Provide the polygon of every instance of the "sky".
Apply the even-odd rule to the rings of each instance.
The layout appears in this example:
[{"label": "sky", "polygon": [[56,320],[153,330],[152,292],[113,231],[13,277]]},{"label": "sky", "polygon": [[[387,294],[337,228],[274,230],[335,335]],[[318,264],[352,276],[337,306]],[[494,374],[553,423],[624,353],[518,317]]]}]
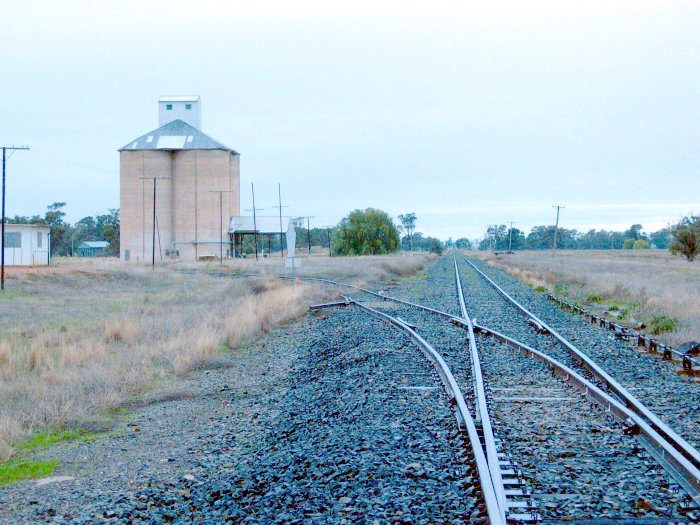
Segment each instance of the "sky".
[{"label": "sky", "polygon": [[555,205],[562,205],[560,227],[622,230],[638,222],[650,233],[700,208],[700,2],[693,1],[425,1],[281,2],[259,1],[10,1],[4,2],[0,35],[0,145],[29,145],[30,151],[16,151],[7,162],[7,216],[43,214],[50,203],[64,200],[69,223],[119,207],[119,147],[158,127],[157,99],[164,95],[199,95],[202,99],[202,131],[241,153],[241,209],[251,208],[251,182],[263,215],[276,213],[278,182],[287,215],[312,217],[311,226],[333,225],[356,208],[379,207],[390,214],[417,213],[417,231],[440,238],[481,237],[489,224],[513,224],[522,231],[556,221]]}]

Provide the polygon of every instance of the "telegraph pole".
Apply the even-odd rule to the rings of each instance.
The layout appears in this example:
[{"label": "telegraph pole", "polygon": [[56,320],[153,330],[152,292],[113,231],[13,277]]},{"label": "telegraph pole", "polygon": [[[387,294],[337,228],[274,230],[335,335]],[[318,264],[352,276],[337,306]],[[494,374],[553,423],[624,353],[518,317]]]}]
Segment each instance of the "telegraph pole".
[{"label": "telegraph pole", "polygon": [[307,216],[307,224],[308,242],[309,256],[311,256],[311,246],[310,227],[310,218],[315,218],[315,216]]},{"label": "telegraph pole", "polygon": [[155,269],[155,249],[156,227],[156,197],[157,179],[168,179],[171,177],[140,177],[140,179],[147,180],[153,180],[153,205],[152,228],[152,268]]},{"label": "telegraph pole", "polygon": [[278,208],[279,210],[280,237],[280,241],[281,255],[284,258],[283,230],[282,219],[282,209],[289,206],[282,206],[281,195],[281,185],[282,184],[278,183],[278,193],[279,205],[272,208]]},{"label": "telegraph pole", "polygon": [[254,227],[255,251],[256,262],[258,259],[258,236],[256,216],[256,211],[261,211],[264,209],[257,209],[255,206],[254,185],[255,184],[251,183],[252,199],[253,205],[252,209],[248,209],[243,211],[253,211]]},{"label": "telegraph pole", "polygon": [[331,239],[330,230],[331,226],[325,226],[325,227],[327,234],[328,245],[329,257],[332,257],[331,243]]},{"label": "telegraph pole", "polygon": [[25,146],[16,147],[14,146],[2,146],[2,223],[0,237],[1,237],[0,246],[1,255],[0,256],[0,291],[4,291],[5,249],[5,206],[6,184],[6,151],[29,150],[29,147]]},{"label": "telegraph pole", "polygon": [[553,205],[552,207],[557,209],[556,221],[555,226],[554,236],[553,249],[553,255],[555,254],[556,250],[556,246],[558,230],[559,215],[561,207],[562,208],[566,208],[563,206],[557,205]]},{"label": "telegraph pole", "polygon": [[222,201],[222,197],[223,193],[232,193],[232,190],[210,190],[211,193],[219,193],[220,214],[219,212],[220,222],[220,261],[223,265],[223,216]]},{"label": "telegraph pole", "polygon": [[509,248],[508,253],[512,253],[512,233],[514,221],[508,221],[509,225],[510,223],[509,238]]}]

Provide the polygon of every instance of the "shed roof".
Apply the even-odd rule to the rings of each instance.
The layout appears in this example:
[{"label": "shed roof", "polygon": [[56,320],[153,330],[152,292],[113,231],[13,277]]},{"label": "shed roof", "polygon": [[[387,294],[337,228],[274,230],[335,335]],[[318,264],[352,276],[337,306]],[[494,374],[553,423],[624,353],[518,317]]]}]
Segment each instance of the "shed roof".
[{"label": "shed roof", "polygon": [[107,248],[110,244],[106,241],[84,241],[77,247],[80,248]]},{"label": "shed roof", "polygon": [[12,223],[6,222],[5,224],[6,230],[10,228],[13,229],[21,228],[38,229],[50,229],[49,225],[45,224],[37,224],[31,223],[33,224],[21,223]]},{"label": "shed roof", "polygon": [[184,121],[178,119],[170,122],[153,131],[135,139],[118,150],[121,151],[162,150],[194,150],[198,149],[211,150],[222,150],[230,152],[233,155],[238,155],[237,152],[215,140]]},{"label": "shed roof", "polygon": [[[280,217],[261,216],[255,217],[255,222],[253,216],[239,216],[237,217],[232,217],[230,224],[229,233],[239,233],[254,234],[256,229],[258,234],[280,234]],[[290,226],[291,221],[289,217],[282,217],[282,232],[286,233]]]}]

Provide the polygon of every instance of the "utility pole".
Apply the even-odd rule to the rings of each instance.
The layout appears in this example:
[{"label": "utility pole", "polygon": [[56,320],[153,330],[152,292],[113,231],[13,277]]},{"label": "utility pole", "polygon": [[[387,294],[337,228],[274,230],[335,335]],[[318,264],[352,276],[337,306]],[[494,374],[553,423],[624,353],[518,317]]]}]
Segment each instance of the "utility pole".
[{"label": "utility pole", "polygon": [[307,228],[308,240],[308,244],[309,256],[311,256],[311,246],[310,227],[310,218],[315,218],[315,216],[307,216]]},{"label": "utility pole", "polygon": [[156,227],[156,201],[157,179],[169,179],[169,177],[140,177],[140,179],[144,179],[153,180],[153,205],[152,228],[152,270],[155,266],[155,249]]},{"label": "utility pole", "polygon": [[0,235],[1,239],[0,243],[1,247],[0,249],[1,253],[0,258],[0,291],[4,291],[5,248],[5,217],[6,173],[6,151],[29,150],[29,147],[25,146],[15,147],[17,146],[2,146],[2,223]]},{"label": "utility pole", "polygon": [[561,207],[562,208],[566,208],[563,206],[557,205],[553,205],[552,207],[557,209],[556,221],[555,226],[554,236],[553,249],[553,256],[556,252],[556,248],[558,229],[559,215]]},{"label": "utility pole", "polygon": [[508,253],[512,253],[512,233],[514,221],[508,221],[509,225],[510,223],[509,238],[509,248]]},{"label": "utility pole", "polygon": [[284,259],[284,253],[283,234],[284,236],[282,221],[282,209],[289,207],[282,205],[281,196],[281,185],[282,184],[278,183],[278,198],[279,202],[278,206],[273,206],[273,208],[278,208],[279,210],[280,237],[280,241],[281,255]]},{"label": "utility pole", "polygon": [[331,244],[330,226],[325,226],[325,228],[327,232],[328,247],[329,253],[329,257],[332,257]]},{"label": "utility pole", "polygon": [[243,211],[253,211],[254,226],[255,252],[256,262],[258,259],[258,242],[256,212],[264,209],[257,209],[255,206],[254,185],[255,184],[251,183],[252,199],[253,205],[252,209],[248,209]]},{"label": "utility pole", "polygon": [[220,261],[223,265],[223,216],[222,201],[222,197],[223,193],[232,193],[232,190],[210,190],[211,193],[219,193],[219,205],[220,211],[219,215],[220,219]]}]

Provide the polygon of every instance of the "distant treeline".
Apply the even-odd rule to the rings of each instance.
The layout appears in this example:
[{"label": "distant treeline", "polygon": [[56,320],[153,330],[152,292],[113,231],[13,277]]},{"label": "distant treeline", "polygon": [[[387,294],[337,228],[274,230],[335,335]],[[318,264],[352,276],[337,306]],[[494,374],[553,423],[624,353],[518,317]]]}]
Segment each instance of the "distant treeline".
[{"label": "distant treeline", "polygon": [[[575,229],[557,228],[556,239],[557,249],[567,249],[571,250],[582,249],[607,250],[620,249],[643,249],[652,247],[660,249],[668,249],[674,241],[673,228],[665,228],[649,234],[645,233],[641,224],[634,224],[628,229],[622,232],[592,229],[586,232],[580,232]],[[511,229],[504,225],[494,225],[487,228],[484,238],[478,242],[479,250],[508,250],[510,245],[515,250],[529,249],[534,250],[552,249],[554,245],[555,225],[533,227],[527,236],[520,230],[516,228]]]},{"label": "distant treeline", "polygon": [[110,209],[108,214],[93,217],[87,216],[72,225],[64,221],[65,214],[64,210],[66,202],[56,202],[48,206],[44,216],[16,216],[7,218],[5,222],[19,224],[47,224],[51,229],[51,256],[66,256],[73,255],[77,246],[84,241],[108,241],[107,255],[119,256],[119,240],[120,218],[119,209]]}]

